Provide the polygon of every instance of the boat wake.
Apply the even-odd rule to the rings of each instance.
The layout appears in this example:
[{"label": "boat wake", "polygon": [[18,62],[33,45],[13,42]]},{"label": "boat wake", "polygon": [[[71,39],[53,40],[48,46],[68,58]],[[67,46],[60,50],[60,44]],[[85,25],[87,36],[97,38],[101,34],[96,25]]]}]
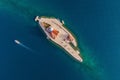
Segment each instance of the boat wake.
[{"label": "boat wake", "polygon": [[32,52],[34,52],[32,49],[22,43],[18,40],[14,40],[15,43],[24,48]]}]

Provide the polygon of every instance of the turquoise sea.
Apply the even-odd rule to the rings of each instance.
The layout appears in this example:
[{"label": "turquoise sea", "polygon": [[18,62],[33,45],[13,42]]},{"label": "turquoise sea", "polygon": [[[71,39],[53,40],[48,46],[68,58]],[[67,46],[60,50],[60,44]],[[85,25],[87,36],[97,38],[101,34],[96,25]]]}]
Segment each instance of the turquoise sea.
[{"label": "turquoise sea", "polygon": [[[120,1],[118,0],[65,0],[10,0],[0,0],[0,80],[120,80],[120,24]],[[43,16],[53,16],[60,19],[65,21],[65,23],[70,30],[76,35],[79,46],[82,55],[84,59],[84,63],[79,63],[75,61],[70,56],[66,55],[64,51],[47,40],[45,35],[34,20],[36,15]],[[18,45],[14,41],[15,39],[19,40],[22,44],[28,48]]]}]

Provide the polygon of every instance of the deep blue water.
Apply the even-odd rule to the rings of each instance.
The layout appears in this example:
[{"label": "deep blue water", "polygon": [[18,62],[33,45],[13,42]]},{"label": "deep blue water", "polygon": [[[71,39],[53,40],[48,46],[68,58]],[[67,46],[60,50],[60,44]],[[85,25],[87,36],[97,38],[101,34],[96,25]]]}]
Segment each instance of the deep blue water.
[{"label": "deep blue water", "polygon": [[[119,60],[120,54],[120,1],[118,0],[81,0],[74,0],[69,1],[59,0],[51,0],[51,2],[47,0],[20,0],[22,1],[14,0],[0,0],[0,80],[120,80],[120,58]],[[70,56],[66,55],[64,51],[51,43],[47,40],[45,34],[40,30],[38,25],[34,21],[35,15],[44,16],[54,16],[57,18],[63,19],[68,27],[77,37],[79,46],[84,57],[85,62],[81,64],[73,60]],[[14,43],[14,39],[18,39],[22,43],[34,51],[30,51]]]}]

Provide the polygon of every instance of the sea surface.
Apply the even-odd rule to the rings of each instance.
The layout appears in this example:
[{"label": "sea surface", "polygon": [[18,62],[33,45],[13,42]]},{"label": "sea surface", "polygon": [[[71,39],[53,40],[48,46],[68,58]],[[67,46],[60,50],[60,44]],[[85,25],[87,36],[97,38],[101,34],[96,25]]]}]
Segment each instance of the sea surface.
[{"label": "sea surface", "polygon": [[[120,0],[0,0],[0,80],[120,80]],[[47,40],[45,35],[34,20],[36,15],[43,16],[50,16],[55,17],[61,20],[64,20],[65,24],[69,30],[73,32],[77,39],[80,50],[83,57],[84,61],[83,63],[78,63],[71,57],[66,54],[64,50],[56,46]],[[24,46],[17,45],[14,41],[15,39],[19,40]]]}]

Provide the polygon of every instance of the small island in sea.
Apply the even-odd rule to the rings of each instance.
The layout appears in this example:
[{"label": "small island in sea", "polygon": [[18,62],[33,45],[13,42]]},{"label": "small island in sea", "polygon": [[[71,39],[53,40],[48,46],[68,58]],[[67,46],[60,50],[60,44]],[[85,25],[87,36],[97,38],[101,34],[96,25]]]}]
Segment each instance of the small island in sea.
[{"label": "small island in sea", "polygon": [[71,31],[69,31],[64,27],[64,23],[62,20],[62,22],[59,20],[55,18],[45,17],[41,17],[37,16],[35,19],[35,21],[36,21],[38,22],[40,27],[41,27],[45,34],[46,34],[47,38],[48,39],[55,43],[64,49],[67,53],[68,54],[72,56],[74,58],[76,58],[74,59],[80,62],[83,62],[83,60],[80,54],[80,52],[77,46],[77,42],[75,38],[70,32]]}]

